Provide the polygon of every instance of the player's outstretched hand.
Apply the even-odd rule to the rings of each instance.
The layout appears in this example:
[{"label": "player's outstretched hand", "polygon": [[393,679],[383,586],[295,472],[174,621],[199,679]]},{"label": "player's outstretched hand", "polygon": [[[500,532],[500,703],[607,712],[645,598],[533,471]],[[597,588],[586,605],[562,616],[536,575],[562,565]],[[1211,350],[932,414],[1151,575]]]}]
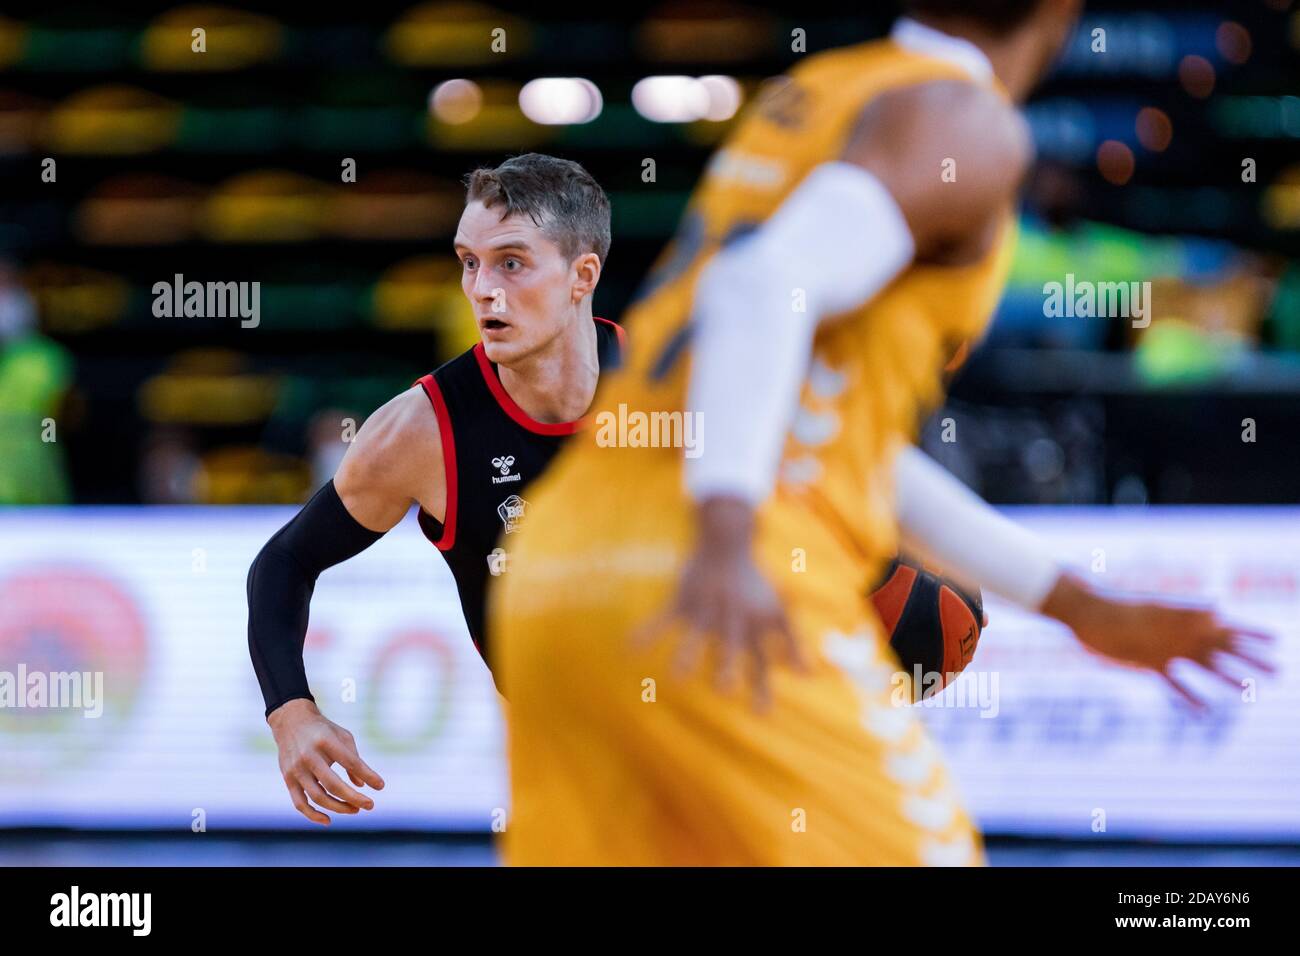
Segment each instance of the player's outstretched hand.
[{"label": "player's outstretched hand", "polygon": [[1176,606],[1149,600],[1118,600],[1101,594],[1080,579],[1064,574],[1043,606],[1043,612],[1069,626],[1086,648],[1118,662],[1155,671],[1196,710],[1206,710],[1208,704],[1169,672],[1174,659],[1186,658],[1240,691],[1243,665],[1248,673],[1272,674],[1275,668],[1262,656],[1274,639],[1267,633],[1227,625],[1213,609]]},{"label": "player's outstretched hand", "polygon": [[323,716],[313,701],[304,698],[287,701],[267,717],[278,747],[280,769],[295,808],[312,822],[328,825],[332,820],[316,806],[343,814],[353,814],[374,808],[373,800],[344,783],[331,767],[336,762],[345,769],[355,787],[371,786],[376,789],[384,788],[384,780],[360,758],[352,733]]},{"label": "player's outstretched hand", "polygon": [[683,638],[674,655],[674,671],[681,677],[692,672],[706,651],[712,651],[715,684],[721,692],[732,692],[740,679],[742,669],[747,663],[757,709],[766,710],[771,704],[769,669],[775,659],[781,659],[802,671],[807,669],[797,640],[776,592],[757,567],[752,554],[753,514],[751,506],[737,499],[715,497],[700,503],[698,510],[698,536],[695,551],[684,566],[674,599],[664,614],[645,624],[634,637],[634,643],[645,648],[677,624],[682,627]]}]

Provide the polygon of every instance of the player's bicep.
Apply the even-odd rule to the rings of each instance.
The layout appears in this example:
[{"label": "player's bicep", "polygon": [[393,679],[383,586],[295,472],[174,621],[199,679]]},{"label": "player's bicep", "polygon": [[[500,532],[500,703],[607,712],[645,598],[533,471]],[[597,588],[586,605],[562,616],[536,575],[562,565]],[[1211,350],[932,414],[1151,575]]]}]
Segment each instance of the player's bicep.
[{"label": "player's bicep", "polygon": [[387,531],[397,524],[417,499],[439,519],[445,507],[445,486],[437,421],[427,400],[417,387],[391,400],[367,418],[350,445],[334,479],[336,489],[347,510],[359,523],[372,530]]},{"label": "player's bicep", "polygon": [[1032,145],[1025,124],[1016,110],[993,92],[968,82],[940,81],[902,89],[879,96],[862,110],[840,159],[861,168],[879,181],[897,203],[914,241],[918,260],[951,263],[978,258],[989,248],[994,225],[1014,199],[1032,158]]}]

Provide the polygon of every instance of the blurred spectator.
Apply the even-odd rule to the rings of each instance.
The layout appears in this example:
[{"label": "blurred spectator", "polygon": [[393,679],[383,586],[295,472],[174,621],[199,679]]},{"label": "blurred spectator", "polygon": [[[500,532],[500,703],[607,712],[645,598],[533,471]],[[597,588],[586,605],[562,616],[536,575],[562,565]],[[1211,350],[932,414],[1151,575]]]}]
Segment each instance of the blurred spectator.
[{"label": "blurred spectator", "polygon": [[201,463],[192,438],[185,429],[167,426],[156,426],[151,430],[145,444],[141,461],[139,480],[141,500],[151,504],[189,504],[197,501],[197,477]]},{"label": "blurred spectator", "polygon": [[21,284],[11,264],[0,259],[0,504],[64,504],[70,496],[61,447],[58,414],[73,377],[73,361],[66,350],[37,331],[34,299]]},{"label": "blurred spectator", "polygon": [[318,489],[333,477],[364,417],[358,413],[337,408],[328,408],[316,414],[312,419],[308,428],[309,459],[312,470],[312,490]]}]

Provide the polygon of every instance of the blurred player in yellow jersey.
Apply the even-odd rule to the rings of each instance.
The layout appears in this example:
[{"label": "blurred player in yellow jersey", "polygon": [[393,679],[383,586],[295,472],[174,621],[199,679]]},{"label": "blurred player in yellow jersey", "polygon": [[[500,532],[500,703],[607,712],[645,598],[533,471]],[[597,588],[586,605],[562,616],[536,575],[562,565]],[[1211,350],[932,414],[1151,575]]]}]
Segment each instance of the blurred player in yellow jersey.
[{"label": "blurred player in yellow jersey", "polygon": [[891,463],[941,389],[942,368],[959,343],[980,335],[1001,292],[1011,247],[1013,205],[1032,150],[1017,107],[1047,69],[1078,17],[1080,0],[915,0],[889,38],[809,57],[760,100],[712,160],[647,294],[629,314],[632,345],[627,367],[601,385],[589,421],[531,493],[524,532],[494,596],[495,670],[508,700],[512,806],[503,849],[513,864],[964,864],[982,861],[980,844],[937,755],[910,710],[891,706],[889,676],[895,667],[865,596],[896,548]]}]

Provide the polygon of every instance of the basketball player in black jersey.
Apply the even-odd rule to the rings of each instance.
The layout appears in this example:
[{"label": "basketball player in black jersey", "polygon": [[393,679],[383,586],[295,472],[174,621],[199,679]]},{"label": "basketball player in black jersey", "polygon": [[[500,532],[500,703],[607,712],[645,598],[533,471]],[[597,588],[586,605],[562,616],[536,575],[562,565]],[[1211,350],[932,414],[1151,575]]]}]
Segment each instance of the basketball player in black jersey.
[{"label": "basketball player in black jersey", "polygon": [[352,734],[320,713],[309,690],[302,657],[311,595],[319,572],[362,551],[398,523],[416,503],[421,528],[442,553],[455,577],[470,634],[481,654],[485,653],[484,614],[487,583],[508,566],[509,541],[527,517],[527,487],[575,429],[593,399],[599,374],[619,359],[623,330],[592,315],[592,299],[610,244],[610,207],[602,187],[577,163],[539,154],[525,154],[467,176],[467,200],[454,240],[465,293],[472,305],[482,340],[375,411],[359,430],[336,474],[259,553],[248,573],[249,647],[279,751],[280,767],[295,807],[311,821],[328,825],[330,818],[311,804],[343,814],[373,808],[373,801],[340,779],[331,766],[338,762],[356,787],[383,788],[382,778],[359,757]]}]

